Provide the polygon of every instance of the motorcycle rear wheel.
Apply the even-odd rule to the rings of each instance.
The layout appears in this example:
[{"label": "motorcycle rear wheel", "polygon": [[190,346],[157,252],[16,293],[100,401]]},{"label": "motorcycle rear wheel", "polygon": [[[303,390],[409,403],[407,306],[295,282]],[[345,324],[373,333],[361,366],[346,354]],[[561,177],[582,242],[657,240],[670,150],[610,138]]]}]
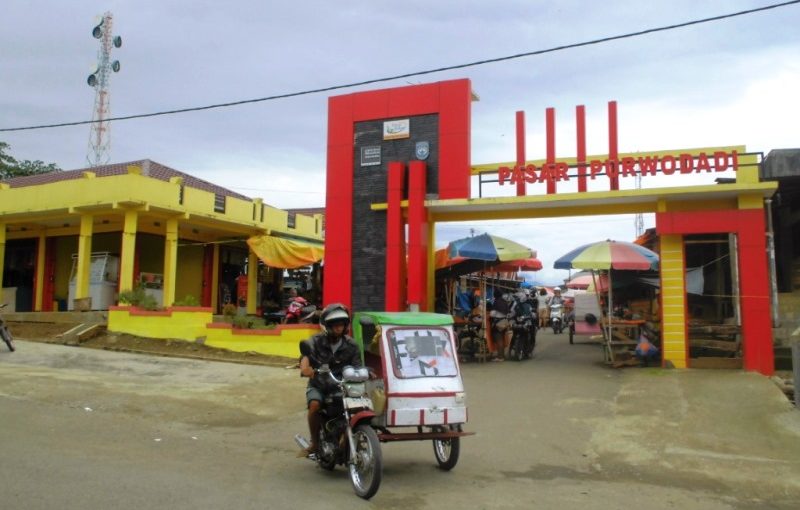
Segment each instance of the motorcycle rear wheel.
[{"label": "motorcycle rear wheel", "polygon": [[355,445],[356,459],[350,459],[348,466],[351,481],[355,494],[364,499],[369,499],[377,493],[382,479],[382,455],[379,441],[375,430],[367,425],[358,425],[353,431],[353,438]]},{"label": "motorcycle rear wheel", "polygon": [[[446,439],[433,439],[433,448],[436,459],[438,463],[438,467],[442,470],[448,471],[454,468],[458,461],[460,453],[460,437]],[[442,432],[446,431],[445,427],[434,427],[433,431],[438,432]],[[451,427],[451,430],[458,430]]]},{"label": "motorcycle rear wheel", "polygon": [[0,328],[0,335],[10,351],[13,352],[15,351],[14,343],[10,332],[5,325]]}]

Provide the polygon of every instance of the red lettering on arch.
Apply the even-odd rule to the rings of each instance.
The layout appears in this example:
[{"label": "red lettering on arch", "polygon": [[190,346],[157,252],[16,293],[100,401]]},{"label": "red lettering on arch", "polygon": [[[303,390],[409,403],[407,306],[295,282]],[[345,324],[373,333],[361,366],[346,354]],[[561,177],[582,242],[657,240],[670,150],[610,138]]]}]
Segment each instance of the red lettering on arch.
[{"label": "red lettering on arch", "polygon": [[658,157],[639,157],[638,162],[640,169],[640,174],[643,176],[649,174],[655,176],[657,173],[657,167],[659,162]]},{"label": "red lettering on arch", "polygon": [[605,163],[606,173],[609,179],[613,179],[619,177],[619,162],[615,160],[606,160]]},{"label": "red lettering on arch", "polygon": [[519,183],[524,181],[524,178],[523,173],[519,166],[515,166],[512,172],[511,182],[509,182],[513,185],[515,185]]},{"label": "red lettering on arch", "polygon": [[718,151],[714,153],[715,172],[722,172],[728,170],[728,154],[722,151]]},{"label": "red lettering on arch", "polygon": [[537,175],[536,166],[532,164],[530,164],[525,167],[525,179],[526,183],[535,183],[537,179]]},{"label": "red lettering on arch", "polygon": [[590,171],[590,177],[593,181],[599,173],[601,173],[603,167],[603,163],[599,160],[591,160],[589,165]]},{"label": "red lettering on arch", "polygon": [[711,167],[707,155],[704,153],[700,153],[697,157],[697,162],[696,169],[698,173],[702,171],[711,172]]},{"label": "red lettering on arch", "polygon": [[499,185],[504,185],[506,180],[510,177],[511,173],[511,169],[508,167],[503,166],[498,168],[498,171]]},{"label": "red lettering on arch", "polygon": [[562,180],[569,181],[569,176],[568,174],[569,166],[565,163],[559,161],[556,165],[555,172],[554,176],[557,182]]},{"label": "red lettering on arch", "polygon": [[666,175],[671,175],[675,173],[676,169],[676,161],[674,156],[666,155],[661,158],[661,168],[662,172]]},{"label": "red lettering on arch", "polygon": [[687,174],[691,173],[694,167],[694,159],[692,155],[683,153],[685,154],[680,154],[679,158],[680,162],[680,174]]},{"label": "red lettering on arch", "polygon": [[623,177],[628,176],[632,176],[636,174],[635,170],[635,166],[636,160],[631,157],[623,157],[621,163],[621,173]]}]

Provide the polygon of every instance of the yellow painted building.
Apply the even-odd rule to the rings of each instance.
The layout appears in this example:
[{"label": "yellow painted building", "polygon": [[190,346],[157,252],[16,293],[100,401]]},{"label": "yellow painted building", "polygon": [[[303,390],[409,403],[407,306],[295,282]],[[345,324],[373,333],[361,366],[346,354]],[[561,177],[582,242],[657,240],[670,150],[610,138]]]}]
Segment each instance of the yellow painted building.
[{"label": "yellow painted building", "polygon": [[247,313],[255,314],[259,303],[259,260],[246,241],[258,238],[260,246],[282,251],[322,249],[322,218],[291,213],[157,163],[149,160],[9,179],[0,183],[0,269],[5,302],[10,301],[18,311],[50,311],[70,309],[106,309],[116,304],[117,294],[143,284],[163,307],[194,297],[200,305],[218,312],[222,302],[237,302],[237,287],[243,289],[246,278]]}]

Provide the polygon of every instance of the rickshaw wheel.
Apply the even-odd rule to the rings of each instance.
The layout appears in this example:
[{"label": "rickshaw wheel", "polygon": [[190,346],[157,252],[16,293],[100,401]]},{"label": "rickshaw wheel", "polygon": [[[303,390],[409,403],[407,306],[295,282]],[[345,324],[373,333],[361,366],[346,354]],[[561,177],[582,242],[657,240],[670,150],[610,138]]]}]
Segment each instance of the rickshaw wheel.
[{"label": "rickshaw wheel", "polygon": [[[445,439],[433,439],[433,450],[440,469],[448,471],[454,468],[458,461],[460,452],[460,437]],[[442,426],[432,427],[433,432],[444,432],[448,430]],[[460,429],[451,426],[450,430],[456,431]]]}]

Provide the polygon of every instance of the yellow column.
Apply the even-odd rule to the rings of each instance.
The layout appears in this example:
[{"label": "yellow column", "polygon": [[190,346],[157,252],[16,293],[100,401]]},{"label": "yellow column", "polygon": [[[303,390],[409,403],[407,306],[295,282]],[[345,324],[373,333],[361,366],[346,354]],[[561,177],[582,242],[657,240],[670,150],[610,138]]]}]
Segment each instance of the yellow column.
[{"label": "yellow column", "polygon": [[218,308],[219,274],[219,244],[213,244],[212,269],[212,274],[211,283],[212,287],[211,296],[211,307],[214,312],[219,312]]},{"label": "yellow column", "polygon": [[120,267],[120,291],[126,291],[133,290],[134,286],[134,280],[135,250],[138,219],[138,211],[126,211],[122,236],[121,256]]},{"label": "yellow column", "polygon": [[86,298],[90,296],[89,291],[93,226],[93,215],[85,214],[81,216],[76,277],[76,282],[75,299]]},{"label": "yellow column", "polygon": [[45,279],[47,275],[45,275],[46,238],[46,235],[43,231],[39,236],[37,250],[36,284],[35,295],[34,311],[42,311],[44,298],[43,297]]},{"label": "yellow column", "polygon": [[429,214],[428,219],[428,238],[427,251],[428,251],[426,286],[428,311],[433,312],[435,311],[435,305],[436,301],[435,290],[435,225]]},{"label": "yellow column", "polygon": [[258,269],[258,258],[251,248],[249,249],[248,260],[248,269],[247,274],[248,278],[247,283],[247,314],[254,315],[257,313],[257,291]]},{"label": "yellow column", "polygon": [[671,362],[675,368],[686,368],[687,364],[686,309],[685,273],[683,235],[661,235],[660,240],[660,255],[662,322],[662,343],[664,362]]},{"label": "yellow column", "polygon": [[168,307],[172,306],[175,300],[175,283],[177,268],[178,223],[178,219],[167,219],[166,227],[164,261],[163,300],[163,306]]},{"label": "yellow column", "polygon": [[6,234],[6,227],[5,223],[0,223],[0,289],[2,289],[3,285],[4,262],[5,256]]}]

